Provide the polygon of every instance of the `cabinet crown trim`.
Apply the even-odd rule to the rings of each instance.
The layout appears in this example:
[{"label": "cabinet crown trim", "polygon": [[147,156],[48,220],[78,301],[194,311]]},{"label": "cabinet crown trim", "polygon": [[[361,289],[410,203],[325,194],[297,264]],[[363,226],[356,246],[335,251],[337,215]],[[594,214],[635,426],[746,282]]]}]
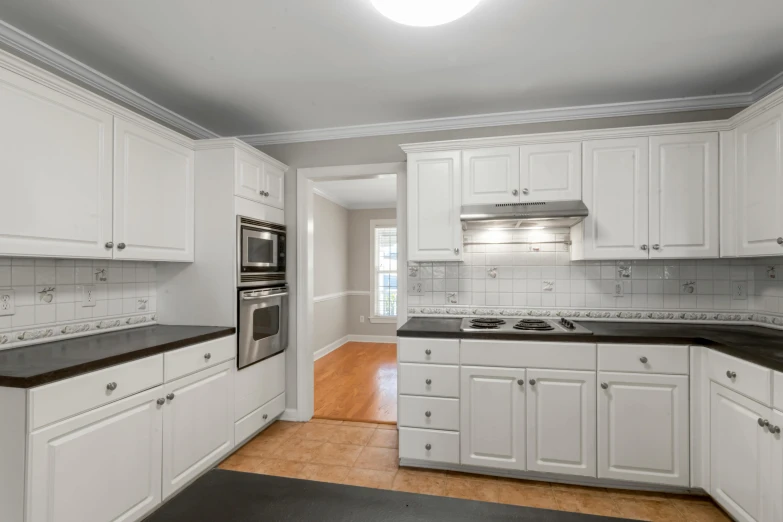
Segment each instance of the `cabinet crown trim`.
[{"label": "cabinet crown trim", "polygon": [[266,163],[268,163],[286,172],[290,169],[288,166],[237,138],[218,138],[214,139],[200,140],[193,143],[195,151],[210,150],[214,150],[235,148],[257,157]]}]

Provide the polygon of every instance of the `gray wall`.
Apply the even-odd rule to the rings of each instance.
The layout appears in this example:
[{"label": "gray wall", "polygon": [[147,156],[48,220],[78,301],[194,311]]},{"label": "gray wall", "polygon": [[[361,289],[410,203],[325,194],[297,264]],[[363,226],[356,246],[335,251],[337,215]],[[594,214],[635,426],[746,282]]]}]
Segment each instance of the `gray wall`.
[{"label": "gray wall", "polygon": [[[259,147],[262,151],[291,167],[286,175],[285,196],[286,223],[288,230],[288,280],[295,286],[297,254],[296,246],[297,168],[349,165],[406,161],[406,154],[399,148],[399,144],[456,139],[609,128],[719,120],[727,119],[742,109],[737,108],[705,111],[696,111],[567,121],[415,133],[373,137],[274,145]],[[296,408],[296,297],[291,302],[290,328],[292,332],[287,353],[287,378],[286,395],[287,407]]]}]

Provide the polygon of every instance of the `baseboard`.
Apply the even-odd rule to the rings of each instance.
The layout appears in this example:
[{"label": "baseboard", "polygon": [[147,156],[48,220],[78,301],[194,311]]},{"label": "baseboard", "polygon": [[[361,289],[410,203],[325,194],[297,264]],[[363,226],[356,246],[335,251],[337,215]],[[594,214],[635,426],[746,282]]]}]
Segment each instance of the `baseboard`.
[{"label": "baseboard", "polygon": [[298,410],[294,408],[286,408],[279,418],[279,420],[286,421],[298,422],[300,421],[299,417]]},{"label": "baseboard", "polygon": [[397,344],[397,337],[393,336],[360,335],[350,334],[352,335],[347,335],[333,342],[314,352],[314,360],[317,360],[321,358],[349,342],[377,343],[390,344]]}]

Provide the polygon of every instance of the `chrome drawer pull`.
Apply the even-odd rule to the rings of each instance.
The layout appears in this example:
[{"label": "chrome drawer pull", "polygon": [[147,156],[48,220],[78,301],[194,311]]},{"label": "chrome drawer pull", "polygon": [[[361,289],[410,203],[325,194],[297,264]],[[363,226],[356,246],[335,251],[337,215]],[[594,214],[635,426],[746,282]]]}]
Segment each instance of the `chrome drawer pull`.
[{"label": "chrome drawer pull", "polygon": [[108,391],[113,391],[117,389],[117,383],[115,382],[109,382],[106,387]]}]

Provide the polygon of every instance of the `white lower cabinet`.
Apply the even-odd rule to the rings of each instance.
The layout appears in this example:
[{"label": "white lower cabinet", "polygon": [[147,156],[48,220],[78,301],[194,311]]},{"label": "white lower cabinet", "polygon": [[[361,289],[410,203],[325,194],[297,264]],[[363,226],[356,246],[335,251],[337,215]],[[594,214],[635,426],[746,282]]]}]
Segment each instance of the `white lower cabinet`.
[{"label": "white lower cabinet", "polygon": [[711,495],[734,519],[743,522],[755,522],[781,519],[772,517],[773,505],[772,472],[781,473],[781,461],[772,466],[773,445],[780,445],[780,436],[773,436],[762,424],[765,419],[775,424],[771,409],[714,382],[711,385],[710,402],[711,444],[710,448],[711,480]]},{"label": "white lower cabinet", "polygon": [[525,440],[525,369],[490,368],[462,366],[460,377],[460,388],[461,416],[460,422],[461,464],[517,470],[525,470],[526,445]]},{"label": "white lower cabinet", "polygon": [[598,383],[598,477],[685,487],[689,486],[689,443],[689,378],[684,376],[604,372],[598,372]]},{"label": "white lower cabinet", "polygon": [[234,364],[233,360],[218,366],[177,380],[165,385],[166,404],[163,416],[163,496],[164,500],[209,468],[220,458],[233,448],[234,434],[232,373]]},{"label": "white lower cabinet", "polygon": [[29,440],[28,457],[28,485],[26,522],[87,522],[132,521],[140,519],[161,501],[162,407],[157,401],[164,395],[161,386],[63,421],[32,433]]},{"label": "white lower cabinet", "polygon": [[[773,512],[773,521],[783,521],[783,434],[779,433],[772,433],[772,477],[771,484],[772,488]],[[774,409],[770,421],[775,427],[783,430],[783,413]]]},{"label": "white lower cabinet", "polygon": [[595,372],[527,369],[527,467],[528,471],[548,472],[596,477],[596,417]]}]

